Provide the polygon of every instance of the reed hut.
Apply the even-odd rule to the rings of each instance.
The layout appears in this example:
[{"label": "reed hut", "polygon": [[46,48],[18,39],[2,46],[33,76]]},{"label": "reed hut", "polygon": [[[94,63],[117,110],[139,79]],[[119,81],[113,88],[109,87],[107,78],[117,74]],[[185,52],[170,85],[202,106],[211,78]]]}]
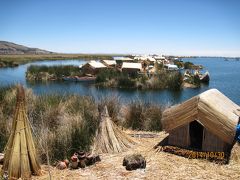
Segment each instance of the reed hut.
[{"label": "reed hut", "polygon": [[142,64],[140,63],[135,63],[123,62],[122,67],[122,72],[124,72],[130,75],[134,75],[141,71],[142,71]]},{"label": "reed hut", "polygon": [[96,134],[93,145],[92,150],[93,153],[117,153],[122,152],[126,150],[131,147],[134,143],[134,141],[126,134],[122,131],[117,126],[111,119],[108,113],[107,107],[105,106],[103,111],[101,115],[99,127]]},{"label": "reed hut", "polygon": [[169,133],[168,142],[169,145],[177,146],[185,148],[196,149],[201,151],[220,152],[229,152],[231,149],[235,140],[236,127],[239,122],[239,117],[238,112],[240,107],[229,99],[219,91],[215,89],[211,89],[182,103],[182,104],[174,106],[168,109],[163,112],[163,117],[162,122],[164,130]]},{"label": "reed hut", "polygon": [[27,115],[25,105],[25,99],[24,90],[22,86],[17,86],[17,99],[15,112],[12,127],[11,133],[7,144],[5,148],[5,153],[3,167],[3,171],[8,173],[9,179],[16,179],[20,178],[25,179],[30,179],[32,174],[37,175],[41,175],[41,168],[37,158],[36,151],[32,135],[30,124]]},{"label": "reed hut", "polygon": [[102,70],[107,68],[108,67],[103,64],[103,63],[96,61],[91,61],[85,64],[81,67],[82,72],[86,74],[90,74],[94,75],[98,73]]}]

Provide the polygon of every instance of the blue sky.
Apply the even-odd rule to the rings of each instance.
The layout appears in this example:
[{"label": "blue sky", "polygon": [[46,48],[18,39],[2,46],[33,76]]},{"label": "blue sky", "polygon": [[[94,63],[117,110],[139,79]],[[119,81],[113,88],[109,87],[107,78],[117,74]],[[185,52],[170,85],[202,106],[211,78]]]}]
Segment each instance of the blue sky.
[{"label": "blue sky", "polygon": [[0,40],[4,40],[26,45],[32,47],[36,47],[57,52],[76,53],[154,53],[178,55],[195,55],[240,56],[240,0],[118,0],[16,0],[0,0]]}]

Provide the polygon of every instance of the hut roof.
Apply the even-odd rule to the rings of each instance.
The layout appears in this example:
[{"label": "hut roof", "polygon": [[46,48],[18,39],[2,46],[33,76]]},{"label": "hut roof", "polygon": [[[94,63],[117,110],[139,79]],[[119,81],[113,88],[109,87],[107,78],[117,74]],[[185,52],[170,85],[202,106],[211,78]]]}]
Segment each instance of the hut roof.
[{"label": "hut roof", "polygon": [[148,57],[148,60],[152,62],[156,62],[156,59],[152,57]]},{"label": "hut roof", "polygon": [[104,63],[108,65],[116,65],[116,61],[114,60],[103,60]]},{"label": "hut roof", "polygon": [[106,67],[103,63],[96,61],[90,61],[88,64],[92,67],[96,69],[99,68],[106,68]]},{"label": "hut roof", "polygon": [[236,127],[239,121],[239,116],[237,112],[239,112],[240,107],[229,99],[223,94],[216,89],[211,89],[192,98],[186,101],[181,104],[177,105],[165,110],[163,113],[163,118],[162,122],[163,124],[163,128],[168,132],[176,128],[195,120],[199,121],[204,127],[217,136],[222,140],[227,143],[231,144],[234,139],[236,131]]},{"label": "hut roof", "polygon": [[141,70],[142,68],[142,64],[140,63],[130,63],[124,62],[122,65],[122,69],[137,69]]}]

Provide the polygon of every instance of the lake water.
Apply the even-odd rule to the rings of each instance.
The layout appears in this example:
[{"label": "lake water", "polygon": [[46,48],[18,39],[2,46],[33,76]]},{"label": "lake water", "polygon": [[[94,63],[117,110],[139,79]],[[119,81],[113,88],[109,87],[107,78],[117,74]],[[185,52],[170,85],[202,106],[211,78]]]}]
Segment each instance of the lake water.
[{"label": "lake water", "polygon": [[184,59],[184,61],[190,61],[196,64],[200,64],[204,66],[210,73],[210,82],[208,85],[204,85],[200,88],[194,89],[184,89],[178,92],[167,90],[135,90],[117,89],[97,88],[93,85],[88,83],[72,82],[63,82],[31,83],[27,82],[25,78],[25,73],[27,68],[30,64],[41,65],[78,65],[83,64],[87,61],[81,60],[69,60],[47,61],[39,61],[23,65],[13,68],[0,68],[0,86],[4,86],[19,83],[23,84],[24,86],[32,89],[35,94],[53,93],[57,93],[64,94],[73,93],[83,95],[90,95],[95,97],[93,98],[102,98],[106,96],[110,96],[114,95],[119,96],[122,102],[129,102],[133,100],[138,99],[146,101],[150,101],[155,103],[168,104],[174,104],[179,103],[196,95],[208,89],[215,88],[222,92],[237,104],[240,104],[240,61],[230,60],[232,61],[225,61],[224,58],[193,58],[191,59]]}]

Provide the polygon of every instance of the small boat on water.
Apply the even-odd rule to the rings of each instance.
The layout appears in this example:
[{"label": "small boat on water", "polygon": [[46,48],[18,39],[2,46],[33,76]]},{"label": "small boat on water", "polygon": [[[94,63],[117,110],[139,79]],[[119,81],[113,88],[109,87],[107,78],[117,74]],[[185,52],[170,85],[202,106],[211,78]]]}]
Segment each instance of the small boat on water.
[{"label": "small boat on water", "polygon": [[61,78],[65,81],[69,81],[82,82],[89,82],[97,80],[96,79],[96,77],[85,76],[81,77],[77,76],[69,76]]},{"label": "small boat on water", "polygon": [[76,81],[75,77],[68,76],[66,77],[61,78],[65,81]]}]

